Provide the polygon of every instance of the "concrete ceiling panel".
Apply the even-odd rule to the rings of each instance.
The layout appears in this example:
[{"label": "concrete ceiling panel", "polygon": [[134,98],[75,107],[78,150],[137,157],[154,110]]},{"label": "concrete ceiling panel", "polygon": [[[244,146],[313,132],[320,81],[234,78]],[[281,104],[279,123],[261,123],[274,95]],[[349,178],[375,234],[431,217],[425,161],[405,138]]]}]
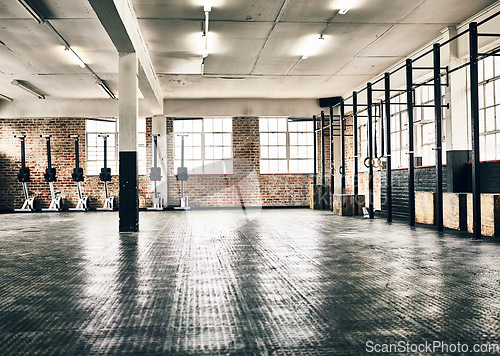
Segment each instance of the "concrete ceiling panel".
[{"label": "concrete ceiling panel", "polygon": [[113,43],[97,18],[93,19],[76,19],[50,20],[51,24],[72,47],[77,46],[89,50],[105,51],[114,48]]},{"label": "concrete ceiling panel", "polygon": [[496,0],[476,0],[472,1],[468,0],[440,0],[438,1],[421,1],[418,7],[401,22],[404,23],[432,23],[450,25],[455,24],[459,24],[467,19],[470,15],[478,12],[496,2]]},{"label": "concrete ceiling panel", "polygon": [[[210,16],[210,20],[239,21],[263,21],[265,22],[274,21],[282,5],[283,0],[256,0],[252,1],[244,0],[212,0],[212,9]],[[204,17],[203,0],[171,0],[167,2],[163,0],[132,0],[133,5],[139,19],[145,18],[156,19],[197,19],[202,20]]]},{"label": "concrete ceiling panel", "polygon": [[373,76],[382,73],[390,67],[394,63],[403,59],[405,59],[401,57],[356,57],[342,68],[342,69],[335,74],[340,75],[369,75]]},{"label": "concrete ceiling panel", "polygon": [[364,51],[359,54],[363,56],[407,56],[419,48],[425,45],[433,39],[439,37],[443,28],[443,25],[429,24],[406,24],[404,25],[396,25]]}]

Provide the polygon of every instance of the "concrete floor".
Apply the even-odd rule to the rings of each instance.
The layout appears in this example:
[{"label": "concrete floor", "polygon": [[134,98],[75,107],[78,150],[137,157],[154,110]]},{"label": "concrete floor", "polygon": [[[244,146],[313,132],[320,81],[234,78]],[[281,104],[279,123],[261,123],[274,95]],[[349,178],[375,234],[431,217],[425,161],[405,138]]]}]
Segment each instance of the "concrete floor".
[{"label": "concrete floor", "polygon": [[141,233],[117,234],[118,213],[7,214],[0,217],[0,355],[175,354],[261,354],[360,355],[367,351],[367,342],[382,344],[403,341],[417,344],[438,341],[454,344],[500,344],[500,244],[494,240],[473,241],[468,235],[446,233],[443,237],[426,228],[411,229],[402,224],[335,216],[330,213],[303,209],[243,211],[238,210],[173,212],[144,212],[140,215]]}]

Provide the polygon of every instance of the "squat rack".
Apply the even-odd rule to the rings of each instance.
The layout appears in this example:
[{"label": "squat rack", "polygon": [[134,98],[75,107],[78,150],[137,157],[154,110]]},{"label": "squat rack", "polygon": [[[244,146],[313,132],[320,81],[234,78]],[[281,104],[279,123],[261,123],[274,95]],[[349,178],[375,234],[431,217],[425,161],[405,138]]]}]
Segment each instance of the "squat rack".
[{"label": "squat rack", "polygon": [[[479,139],[479,110],[478,61],[490,56],[499,56],[500,49],[485,53],[479,53],[478,44],[478,37],[500,37],[498,33],[478,33],[478,27],[499,16],[500,11],[481,21],[469,23],[469,28],[461,32],[442,43],[435,43],[432,48],[414,59],[408,58],[405,63],[372,83],[368,82],[365,87],[342,100],[337,104],[330,106],[330,129],[332,133],[332,126],[333,108],[339,106],[341,114],[339,119],[341,128],[342,168],[345,164],[345,112],[346,101],[352,99],[353,116],[354,184],[355,205],[358,201],[359,165],[357,134],[358,113],[367,109],[369,176],[369,217],[374,218],[373,201],[373,114],[371,109],[374,105],[373,100],[373,91],[384,91],[384,108],[386,143],[386,187],[387,197],[386,201],[387,221],[392,222],[392,160],[390,135],[391,131],[390,123],[391,113],[391,92],[406,93],[406,104],[408,116],[408,162],[409,226],[415,226],[415,187],[414,174],[415,170],[414,131],[413,109],[417,107],[433,107],[435,115],[436,188],[436,209],[435,214],[437,231],[443,232],[443,209],[442,140],[442,108],[449,106],[441,103],[442,86],[449,83],[442,84],[440,80],[443,76],[442,69],[446,70],[445,74],[447,78],[449,74],[470,65],[469,77],[471,89],[471,98],[472,178],[473,212],[473,234],[475,238],[481,238],[481,213]],[[444,46],[469,33],[469,62],[452,69],[440,67],[440,49]],[[434,89],[434,105],[415,105],[413,94],[415,89],[423,85],[432,85]],[[404,90],[390,88],[390,77],[404,68],[406,72],[406,86]],[[413,74],[414,70],[433,70],[433,75],[431,79],[419,84],[413,84]],[[322,112],[321,132],[322,146],[322,192],[324,188],[324,113]],[[316,116],[314,116],[314,184],[317,184]],[[431,54],[433,55],[433,67],[417,67],[412,64]],[[358,100],[358,94],[367,90],[367,104],[364,110],[358,111]],[[345,169],[342,171],[342,192],[345,193]],[[333,163],[333,135],[331,134],[330,158]],[[384,80],[384,89],[374,89],[373,86]],[[331,189],[333,195],[333,169]],[[404,103],[393,103],[397,105],[404,105]],[[382,155],[384,149],[382,144]]]}]

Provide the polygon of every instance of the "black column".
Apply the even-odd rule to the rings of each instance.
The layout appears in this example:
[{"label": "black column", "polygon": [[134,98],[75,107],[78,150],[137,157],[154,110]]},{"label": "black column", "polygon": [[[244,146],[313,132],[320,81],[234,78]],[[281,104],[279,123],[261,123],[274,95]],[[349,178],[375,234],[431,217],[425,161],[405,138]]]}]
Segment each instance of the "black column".
[{"label": "black column", "polygon": [[372,84],[367,82],[367,101],[368,123],[368,157],[370,161],[369,166],[369,215],[370,219],[374,219],[374,176],[372,160],[373,160],[373,133],[372,110]]},{"label": "black column", "polygon": [[330,129],[329,127],[330,139],[330,209],[333,209],[334,184],[334,140],[333,119],[333,106],[330,106],[329,115],[329,121]]},{"label": "black column", "polygon": [[415,165],[414,158],[414,130],[413,107],[413,69],[412,60],[408,59],[406,62],[406,83],[408,126],[408,147],[409,169],[408,182],[409,216],[409,226],[415,226],[415,195],[414,172]]},{"label": "black column", "polygon": [[[386,200],[387,222],[392,222],[392,167],[391,144],[391,123],[390,92],[390,74],[386,72],[384,77],[385,81],[385,107],[386,129],[386,135],[387,141],[386,148],[387,152],[386,157]],[[384,132],[381,132],[382,137]],[[382,117],[379,119],[382,121]]]},{"label": "black column", "polygon": [[321,209],[325,209],[325,187],[326,183],[325,168],[325,152],[324,131],[324,122],[325,120],[324,111],[321,111],[321,127],[320,131],[321,139],[320,137],[321,149],[321,175],[322,173],[321,182]]},{"label": "black column", "polygon": [[341,145],[341,167],[342,171],[340,172],[341,174],[341,194],[345,194],[346,190],[346,186],[345,173],[346,173],[345,160],[345,117],[344,119],[345,113],[345,107],[344,100],[342,100],[340,104],[340,123]]},{"label": "black column", "polygon": [[317,124],[316,115],[314,115],[313,118],[313,148],[314,162],[313,175],[313,179],[314,193],[316,188],[317,182],[317,130]]},{"label": "black column", "polygon": [[358,134],[357,128],[358,124],[357,117],[357,92],[353,92],[352,101],[353,99],[353,141],[354,171],[354,213],[356,215],[358,215],[358,199],[359,191],[358,187],[359,181],[359,169],[358,162],[359,164],[358,153]]},{"label": "black column", "polygon": [[442,109],[441,86],[440,55],[440,45],[435,43],[433,47],[434,67],[434,90],[435,112],[435,135],[436,145],[435,149],[436,155],[436,201],[435,222],[437,231],[443,232],[443,193],[442,154]]},{"label": "black column", "polygon": [[134,232],[139,230],[139,203],[137,165],[137,151],[119,151],[119,158],[119,230],[121,232]]},{"label": "black column", "polygon": [[473,231],[474,237],[478,239],[482,237],[481,230],[481,203],[480,180],[480,162],[479,139],[479,101],[478,78],[478,40],[477,23],[473,22],[469,26],[470,52],[470,77],[471,109],[472,148],[472,183],[473,205]]}]

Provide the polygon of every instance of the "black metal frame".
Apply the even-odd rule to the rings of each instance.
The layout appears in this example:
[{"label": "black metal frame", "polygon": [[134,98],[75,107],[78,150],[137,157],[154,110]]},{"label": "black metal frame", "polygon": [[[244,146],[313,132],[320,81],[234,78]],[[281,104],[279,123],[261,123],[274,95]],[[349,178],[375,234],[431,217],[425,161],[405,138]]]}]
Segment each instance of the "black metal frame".
[{"label": "black metal frame", "polygon": [[372,161],[373,159],[373,128],[372,115],[373,117],[372,108],[372,84],[367,82],[367,93],[368,111],[367,109],[368,117],[368,157],[370,161],[369,168],[369,208],[368,206],[369,214],[369,218],[372,219],[374,218],[374,174]]},{"label": "black metal frame", "polygon": [[341,193],[343,196],[346,192],[346,179],[345,172],[346,174],[345,163],[346,165],[345,158],[345,109],[344,100],[342,100],[340,104],[340,126],[341,148],[341,165],[339,169],[341,176]]},{"label": "black metal frame", "polygon": [[325,194],[326,177],[325,172],[325,150],[324,129],[324,122],[325,118],[324,111],[322,111],[321,114],[321,121],[320,125],[321,125],[320,133],[321,137],[320,136],[321,148],[321,191],[320,189],[321,195],[321,209],[323,210],[326,208],[325,199],[324,200]]},{"label": "black metal frame", "polygon": [[472,184],[473,206],[473,232],[474,238],[478,239],[482,237],[481,228],[481,202],[480,181],[480,177],[479,126],[479,99],[478,76],[478,24],[474,22],[469,25],[470,60],[470,79],[471,115],[471,129],[472,133],[471,137],[472,145]]},{"label": "black metal frame", "polygon": [[357,121],[358,117],[357,112],[357,93],[353,92],[352,98],[353,104],[353,145],[354,167],[354,198],[354,211],[355,215],[358,215],[359,205],[358,201],[359,199],[359,165],[358,148]]},{"label": "black metal frame", "polygon": [[[386,138],[387,136],[386,153],[386,208],[387,222],[392,222],[392,173],[391,138],[391,123],[390,88],[390,73],[385,73],[384,77],[385,81],[385,106],[386,128]],[[383,137],[383,131],[382,134]]]},{"label": "black metal frame", "polygon": [[408,126],[408,156],[409,162],[408,188],[409,210],[409,226],[415,226],[415,180],[414,176],[415,166],[414,138],[413,99],[413,65],[411,59],[407,59],[406,64],[406,82],[407,104]]},{"label": "black metal frame", "polygon": [[[500,11],[479,22],[472,22],[467,29],[440,44],[434,44],[432,49],[421,54],[413,59],[407,59],[406,63],[396,68],[374,82],[369,82],[359,91],[354,91],[351,96],[345,98],[339,103],[330,107],[330,163],[332,168],[334,163],[333,122],[333,108],[340,105],[341,109],[340,124],[342,147],[342,168],[345,164],[345,106],[353,106],[353,130],[355,214],[357,213],[359,180],[359,164],[357,126],[359,117],[365,117],[358,114],[358,106],[365,106],[368,112],[367,117],[369,172],[369,217],[374,218],[373,191],[373,111],[373,91],[383,91],[385,95],[386,140],[387,205],[387,222],[392,221],[392,194],[390,120],[391,92],[407,93],[407,103],[394,103],[394,105],[406,105],[408,117],[408,141],[409,179],[408,183],[409,205],[409,226],[415,226],[415,180],[414,123],[413,110],[417,107],[433,107],[435,111],[436,163],[436,205],[435,218],[437,231],[443,232],[443,215],[442,136],[442,107],[449,108],[449,104],[442,105],[441,100],[442,86],[448,86],[449,80],[449,74],[470,65],[471,107],[472,167],[473,221],[473,233],[475,238],[481,238],[481,209],[479,135],[478,61],[488,56],[496,56],[500,50],[496,50],[490,53],[478,53],[478,37],[500,37],[500,34],[486,33],[478,33],[478,26],[500,16]],[[470,63],[462,64],[452,69],[440,66],[440,48],[454,41],[469,32],[470,56]],[[414,89],[425,85],[434,87],[434,105],[415,105],[413,95]],[[406,90],[390,89],[390,75],[404,69],[406,70]],[[413,85],[413,70],[433,70],[433,78],[428,81]],[[317,181],[317,161],[316,116],[313,116],[314,126],[314,185]],[[432,67],[419,67],[412,64],[432,53],[434,62]],[[361,104],[357,103],[358,95],[365,90],[367,91],[367,104]],[[441,69],[446,69],[447,84],[441,83]],[[385,81],[385,89],[376,89],[372,87],[383,80]],[[334,173],[333,168],[331,174],[331,189],[333,197],[334,185]],[[345,191],[345,168],[342,176],[343,194]],[[324,127],[324,116],[323,115],[321,131],[323,140]],[[352,98],[352,104],[345,103]],[[321,146],[324,152],[324,141]],[[324,158],[321,159],[324,167]]]},{"label": "black metal frame", "polygon": [[435,224],[438,232],[443,232],[444,229],[443,224],[443,184],[442,161],[442,108],[441,99],[442,95],[441,86],[440,48],[440,44],[436,42],[433,46],[434,76],[434,100],[435,122],[435,135],[436,145],[435,149],[436,155],[436,163],[435,167],[436,171],[436,186],[435,209]]},{"label": "black metal frame", "polygon": [[334,163],[335,162],[334,157],[334,145],[333,124],[333,106],[330,106],[329,110],[330,110],[329,120],[330,146],[330,209],[333,209],[334,184],[334,176],[335,172]]}]

